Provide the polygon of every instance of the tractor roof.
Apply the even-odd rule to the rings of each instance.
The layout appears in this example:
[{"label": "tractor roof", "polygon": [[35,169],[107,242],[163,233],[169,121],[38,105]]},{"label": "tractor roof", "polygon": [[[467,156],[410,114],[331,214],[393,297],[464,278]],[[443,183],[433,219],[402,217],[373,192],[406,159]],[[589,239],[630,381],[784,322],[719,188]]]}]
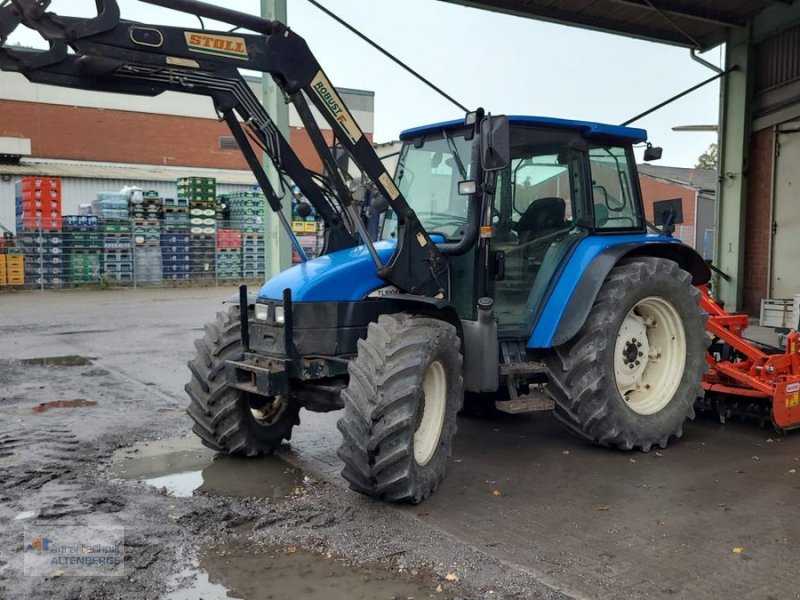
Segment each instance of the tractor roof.
[{"label": "tractor roof", "polygon": [[[589,138],[598,137],[619,139],[632,143],[644,142],[647,138],[647,132],[642,129],[583,121],[534,116],[509,116],[510,125],[551,127],[575,130],[580,132],[583,137]],[[421,135],[435,133],[443,130],[460,128],[464,126],[464,121],[461,119],[412,128],[404,131],[400,134],[400,139],[403,140]]]}]

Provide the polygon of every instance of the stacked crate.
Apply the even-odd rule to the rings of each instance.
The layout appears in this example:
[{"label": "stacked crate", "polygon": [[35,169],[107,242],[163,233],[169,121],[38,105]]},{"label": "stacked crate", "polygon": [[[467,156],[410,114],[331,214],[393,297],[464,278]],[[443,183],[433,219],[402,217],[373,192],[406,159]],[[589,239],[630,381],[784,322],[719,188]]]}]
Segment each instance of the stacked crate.
[{"label": "stacked crate", "polygon": [[35,284],[42,287],[61,287],[65,282],[65,257],[63,251],[63,240],[61,232],[36,232],[23,232],[18,238],[23,255],[24,276],[26,283]]},{"label": "stacked crate", "polygon": [[191,258],[190,254],[191,242],[191,238],[189,233],[177,232],[166,232],[161,234],[161,238],[160,242],[162,255],[162,275],[164,279],[174,281],[189,280],[191,276]]},{"label": "stacked crate", "polygon": [[61,182],[60,178],[36,177],[25,177],[15,184],[15,207],[17,232],[32,231],[40,231],[55,232],[61,230]]},{"label": "stacked crate", "polygon": [[165,198],[162,205],[161,222],[162,229],[166,232],[188,232],[191,226],[190,221],[188,199],[184,198]]},{"label": "stacked crate", "polygon": [[106,278],[119,283],[126,283],[133,281],[132,227],[129,220],[115,219],[104,219],[99,226],[103,236],[103,271]]},{"label": "stacked crate", "polygon": [[216,261],[217,277],[220,279],[237,279],[241,277],[242,263],[242,233],[237,230],[225,230],[221,229],[217,231],[217,248]]},{"label": "stacked crate", "polygon": [[8,253],[0,256],[3,260],[4,265],[1,265],[3,273],[2,278],[2,285],[15,286],[20,286],[25,284],[26,280],[24,270],[24,255],[20,253],[19,249],[10,248]]},{"label": "stacked crate", "polygon": [[63,247],[65,258],[65,282],[75,284],[95,282],[101,280],[102,272],[103,236],[98,230],[98,217],[90,215],[63,216]]},{"label": "stacked crate", "polygon": [[191,257],[191,279],[213,279],[216,275],[216,268],[215,264],[216,254],[216,182],[215,178],[190,177],[177,180],[178,198],[187,200],[189,212],[191,241],[190,253]]},{"label": "stacked crate", "polygon": [[0,241],[0,286],[17,286],[25,284],[24,263],[24,256],[20,248],[16,248],[13,244],[13,238],[4,236]]},{"label": "stacked crate", "polygon": [[228,195],[225,199],[225,208],[232,227],[242,232],[242,264],[241,277],[249,279],[262,279],[265,272],[265,244],[263,234],[266,202],[262,192],[253,191],[251,192],[240,192]]},{"label": "stacked crate", "polygon": [[260,234],[248,233],[250,234],[242,234],[242,269],[241,276],[246,279],[262,279],[266,271],[265,246],[264,236]]},{"label": "stacked crate", "polygon": [[264,223],[266,202],[263,192],[253,191],[251,192],[240,192],[228,195],[226,198],[227,202],[227,209],[230,221],[232,227],[239,230],[244,234],[263,233],[264,229]]}]

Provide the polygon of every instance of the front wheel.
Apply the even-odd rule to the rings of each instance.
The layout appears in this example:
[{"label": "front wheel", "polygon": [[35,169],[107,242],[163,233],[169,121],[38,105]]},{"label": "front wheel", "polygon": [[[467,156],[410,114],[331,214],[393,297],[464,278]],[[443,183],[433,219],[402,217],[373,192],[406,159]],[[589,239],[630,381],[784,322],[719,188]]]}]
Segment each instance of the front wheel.
[{"label": "front wheel", "polygon": [[290,397],[278,396],[268,398],[248,393],[228,385],[225,372],[225,361],[230,360],[241,360],[243,353],[238,306],[232,306],[228,312],[218,313],[215,321],[205,326],[204,336],[195,342],[197,353],[188,365],[192,375],[185,389],[191,400],[187,412],[194,422],[193,430],[207,447],[226,454],[252,456],[270,453],[285,440],[290,439],[292,428],[299,423],[299,407]]},{"label": "front wheel", "polygon": [[681,437],[685,419],[694,417],[694,402],[702,393],[701,380],[704,372],[707,343],[705,324],[707,317],[699,305],[699,291],[691,285],[691,276],[673,261],[648,257],[639,257],[625,262],[612,269],[602,287],[583,328],[573,340],[555,349],[548,359],[550,378],[548,389],[556,404],[556,416],[578,435],[605,446],[648,451],[654,444],[664,448],[671,437]]},{"label": "front wheel", "polygon": [[456,430],[456,416],[463,402],[462,357],[460,351],[460,339],[454,326],[440,320],[401,313],[380,316],[377,322],[369,325],[367,338],[358,342],[358,355],[349,365],[350,381],[343,393],[345,412],[337,425],[344,439],[338,453],[345,465],[342,474],[354,491],[389,501],[419,503],[434,492],[444,477],[447,461],[451,453],[451,442]]}]

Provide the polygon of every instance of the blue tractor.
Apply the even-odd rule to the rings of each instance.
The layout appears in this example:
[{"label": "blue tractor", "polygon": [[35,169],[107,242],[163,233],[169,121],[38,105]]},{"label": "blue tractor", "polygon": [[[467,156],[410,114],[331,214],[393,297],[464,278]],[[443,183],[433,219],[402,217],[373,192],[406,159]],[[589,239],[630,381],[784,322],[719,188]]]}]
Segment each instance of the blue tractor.
[{"label": "blue tractor", "polygon": [[[209,96],[229,126],[273,210],[282,219],[282,195],[267,176],[253,145],[271,159],[285,189],[298,189],[299,211],[314,209],[326,228],[324,254],[308,261],[287,222],[282,222],[303,262],[271,279],[252,297],[245,291],[206,328],[190,366],[189,412],[195,432],[207,446],[223,453],[253,456],[270,452],[290,437],[303,408],[313,411],[340,410],[342,475],[357,492],[391,501],[419,503],[441,484],[463,400],[512,413],[549,409],[575,434],[604,446],[647,451],[679,436],[700,394],[706,354],[705,317],[696,287],[711,276],[701,256],[669,235],[648,233],[633,151],[647,136],[639,129],[547,118],[489,116],[478,110],[459,120],[404,131],[396,174],[392,178],[303,40],[284,25],[193,0],[149,0],[145,1],[235,25],[231,33],[124,22],[115,0],[98,0],[98,17],[83,19],[50,14],[41,0],[13,0],[0,7],[0,47],[20,22],[42,33],[51,49],[35,53],[1,48],[0,68],[21,72],[34,82],[148,96],[173,91]],[[240,75],[239,67],[270,73],[305,124],[326,173],[307,171]],[[336,157],[341,149],[362,169],[364,184],[354,185]],[[332,150],[319,129],[312,107],[330,124],[340,148]],[[366,197],[369,211],[382,222],[375,240],[365,226]]]}]

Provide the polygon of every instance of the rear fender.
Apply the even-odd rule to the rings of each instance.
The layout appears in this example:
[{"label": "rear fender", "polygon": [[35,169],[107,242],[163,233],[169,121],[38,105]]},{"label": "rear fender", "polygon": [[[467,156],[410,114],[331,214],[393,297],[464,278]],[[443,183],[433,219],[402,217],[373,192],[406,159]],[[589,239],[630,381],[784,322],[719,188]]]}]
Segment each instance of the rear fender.
[{"label": "rear fender", "polygon": [[[527,344],[528,348],[550,348],[564,344],[574,337],[583,325],[602,285],[611,270],[620,260],[640,256],[656,257],[675,261],[683,269],[691,274],[693,286],[709,282],[711,271],[701,256],[692,248],[669,238],[657,238],[652,241],[641,240],[611,246],[598,251],[576,282],[566,282],[566,285],[575,285],[568,293],[554,293],[548,300]],[[580,268],[582,257],[573,255],[566,269]]]}]

